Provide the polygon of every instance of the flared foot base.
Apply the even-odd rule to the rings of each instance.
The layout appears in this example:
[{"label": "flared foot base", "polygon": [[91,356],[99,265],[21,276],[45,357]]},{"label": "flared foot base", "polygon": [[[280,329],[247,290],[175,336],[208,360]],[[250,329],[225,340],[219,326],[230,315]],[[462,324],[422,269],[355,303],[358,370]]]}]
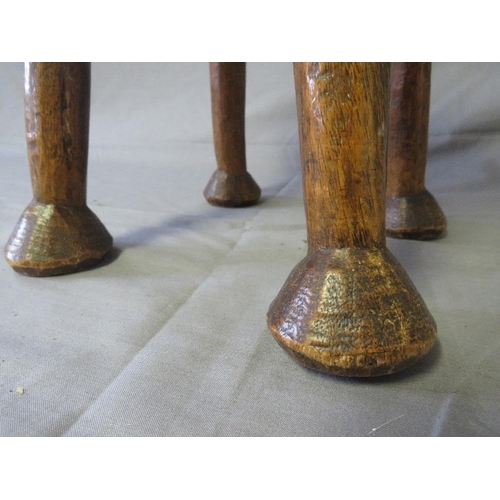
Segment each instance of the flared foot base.
[{"label": "flared foot base", "polygon": [[386,233],[389,237],[404,239],[429,240],[436,239],[445,231],[447,223],[446,218],[439,205],[431,193],[426,190],[422,190],[419,194],[386,199]]},{"label": "flared foot base", "polygon": [[241,207],[250,206],[256,204],[260,197],[261,191],[257,184],[248,172],[241,175],[232,174],[222,170],[216,170],[209,181],[204,191],[204,195],[207,201],[212,205],[226,207]]},{"label": "flared foot base", "polygon": [[268,311],[268,326],[279,344],[299,363],[311,369],[336,375],[352,377],[370,377],[394,373],[412,365],[429,352],[436,339],[436,324],[421,297],[404,270],[388,250],[384,248],[376,250],[351,249],[319,250],[312,252],[296,266]]},{"label": "flared foot base", "polygon": [[87,207],[79,207],[32,202],[25,210],[21,216],[14,231],[5,248],[5,258],[14,270],[22,274],[35,277],[51,276],[74,273],[94,266],[111,250],[113,239],[96,215]]}]

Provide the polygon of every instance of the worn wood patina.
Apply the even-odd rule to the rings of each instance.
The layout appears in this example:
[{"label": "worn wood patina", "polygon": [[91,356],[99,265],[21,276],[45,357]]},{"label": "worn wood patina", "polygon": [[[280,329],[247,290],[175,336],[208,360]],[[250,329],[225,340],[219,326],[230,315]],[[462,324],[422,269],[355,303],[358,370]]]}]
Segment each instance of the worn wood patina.
[{"label": "worn wood patina", "polygon": [[391,82],[391,107],[389,123],[388,165],[386,223],[387,234],[392,237],[424,240],[437,238],[445,231],[447,223],[446,218],[434,197],[425,187],[425,172],[427,161],[431,71],[431,63],[400,63],[393,63]]},{"label": "worn wood patina", "polygon": [[295,72],[308,243],[308,254],[293,270],[268,312],[268,326],[279,344],[295,359],[306,367],[336,375],[365,377],[393,373],[413,364],[430,350],[436,339],[436,325],[424,302],[404,270],[385,246],[385,195],[386,125],[388,121],[390,63],[295,63]]},{"label": "worn wood patina", "polygon": [[245,130],[245,99],[246,77],[246,63],[242,62],[231,63],[211,62],[210,67],[211,97],[214,144],[217,163],[217,169],[212,176],[204,191],[205,198],[212,205],[227,207],[242,207],[256,204],[260,197],[261,190],[247,170],[246,157]]},{"label": "worn wood patina", "polygon": [[[308,242],[308,255],[294,269],[268,311],[268,325],[274,337],[291,356],[306,367],[337,375],[366,377],[392,373],[412,365],[430,350],[436,338],[436,324],[407,274],[385,246],[387,201],[387,232],[393,236],[426,239],[440,235],[447,223],[433,197],[426,191],[424,183],[427,141],[430,66],[426,63],[395,63],[390,86],[391,63],[294,63]],[[29,63],[26,69],[26,132],[34,198],[22,215],[5,249],[6,258],[16,271],[32,276],[47,276],[80,271],[98,263],[112,247],[112,237],[86,204],[86,190],[90,89],[90,63]],[[214,141],[218,167],[204,192],[209,203],[221,206],[245,206],[258,202],[260,189],[247,171],[245,151],[245,63],[210,63]],[[386,156],[389,127],[389,179],[386,183]],[[389,98],[392,91],[389,125]]]},{"label": "worn wood patina", "polygon": [[18,272],[31,276],[48,276],[71,273],[91,267],[101,260],[112,247],[112,238],[98,218],[86,205],[86,191],[90,93],[90,63],[28,63],[25,72],[25,102],[26,136],[34,199],[23,212],[5,248],[5,256],[10,265]]}]

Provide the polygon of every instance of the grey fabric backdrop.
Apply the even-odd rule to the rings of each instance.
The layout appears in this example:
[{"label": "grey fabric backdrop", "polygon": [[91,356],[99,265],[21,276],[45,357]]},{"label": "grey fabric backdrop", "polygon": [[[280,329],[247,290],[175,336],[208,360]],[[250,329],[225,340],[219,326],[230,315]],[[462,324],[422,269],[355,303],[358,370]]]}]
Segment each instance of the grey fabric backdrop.
[{"label": "grey fabric backdrop", "polygon": [[[305,255],[305,222],[302,201],[297,128],[291,64],[249,63],[248,68],[247,131],[249,169],[263,189],[263,202],[255,207],[237,210],[214,208],[205,203],[201,193],[216,164],[212,148],[208,64],[93,64],[88,203],[114,235],[116,248],[104,266],[75,275],[40,279],[22,277],[0,262],[0,436],[394,436],[469,435],[500,435],[500,338],[499,334],[500,244],[500,64],[434,64],[433,75],[427,184],[446,212],[450,227],[445,237],[434,242],[388,241],[388,246],[405,267],[438,322],[439,342],[427,359],[406,373],[373,380],[351,380],[321,375],[299,367],[280,349],[266,329],[265,311],[295,264]],[[1,64],[0,71],[0,241],[5,242],[32,195],[24,141],[22,64]]]}]

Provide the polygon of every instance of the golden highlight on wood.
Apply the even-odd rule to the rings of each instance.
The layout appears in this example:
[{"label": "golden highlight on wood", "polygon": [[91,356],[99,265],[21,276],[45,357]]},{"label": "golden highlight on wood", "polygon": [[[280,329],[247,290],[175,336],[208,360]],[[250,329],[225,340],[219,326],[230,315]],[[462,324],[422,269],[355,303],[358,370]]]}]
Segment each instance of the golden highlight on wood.
[{"label": "golden highlight on wood", "polygon": [[90,63],[28,63],[25,72],[25,102],[26,136],[34,198],[22,214],[5,248],[5,256],[10,265],[18,272],[31,276],[47,276],[70,273],[90,267],[99,262],[112,247],[112,238],[97,217],[86,205],[86,192],[90,89]]},{"label": "golden highlight on wood", "polygon": [[385,178],[386,125],[388,117],[390,64],[384,63],[295,63],[295,71],[304,190],[308,236],[308,255],[293,270],[268,312],[268,326],[279,344],[295,359],[306,367],[337,375],[363,377],[390,374],[412,365],[430,350],[436,338],[436,325],[425,304],[403,269],[385,246],[385,217],[384,210]]},{"label": "golden highlight on wood", "polygon": [[[394,373],[415,363],[431,349],[437,334],[434,320],[407,274],[385,246],[386,222],[389,235],[423,239],[434,238],[446,228],[446,219],[424,183],[428,128],[430,67],[429,63],[395,63],[390,83],[390,63],[294,63],[308,245],[308,254],[294,269],[268,310],[268,325],[276,340],[293,358],[306,367],[336,375],[366,377]],[[112,239],[105,227],[86,205],[86,190],[90,89],[90,63],[30,63],[26,68],[26,134],[34,199],[24,211],[5,249],[6,259],[16,271],[32,276],[48,276],[78,271],[97,264],[112,247]],[[246,206],[257,202],[261,191],[246,169],[244,117],[245,103],[245,63],[210,63],[214,141],[218,168],[204,191],[208,202],[220,206]],[[389,179],[386,183],[386,153],[388,145]],[[389,132],[389,98],[392,92]]]}]

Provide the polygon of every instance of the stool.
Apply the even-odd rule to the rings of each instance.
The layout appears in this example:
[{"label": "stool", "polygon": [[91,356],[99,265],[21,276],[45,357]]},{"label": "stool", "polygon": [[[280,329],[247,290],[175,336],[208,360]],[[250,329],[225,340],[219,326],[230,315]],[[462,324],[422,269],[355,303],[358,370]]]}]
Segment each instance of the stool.
[{"label": "stool", "polygon": [[[337,375],[362,377],[389,374],[412,365],[430,350],[436,338],[436,324],[403,268],[386,248],[385,235],[426,240],[439,236],[446,227],[445,217],[424,183],[426,159],[430,82],[430,63],[393,63],[380,63],[294,63],[309,253],[294,269],[268,311],[268,325],[276,340],[293,358],[309,368]],[[16,271],[31,276],[48,276],[75,272],[96,265],[112,247],[112,237],[86,204],[86,187],[90,91],[90,63],[29,63],[26,73],[26,134],[34,197],[22,215],[5,249],[6,259]],[[246,206],[257,202],[261,191],[246,169],[244,127],[245,63],[210,63],[215,150],[218,167],[205,189],[205,196],[211,204],[223,206]]]}]

